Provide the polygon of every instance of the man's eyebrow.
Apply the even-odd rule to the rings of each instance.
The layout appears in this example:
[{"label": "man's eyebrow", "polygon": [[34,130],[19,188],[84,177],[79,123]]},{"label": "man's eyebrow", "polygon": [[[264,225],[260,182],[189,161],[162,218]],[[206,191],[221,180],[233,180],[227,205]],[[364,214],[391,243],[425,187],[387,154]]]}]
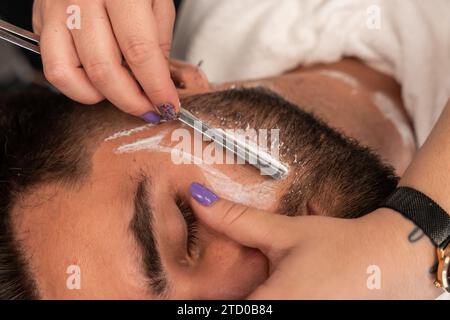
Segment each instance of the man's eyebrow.
[{"label": "man's eyebrow", "polygon": [[158,296],[165,296],[168,290],[168,282],[163,267],[157,241],[155,236],[154,219],[153,213],[150,204],[150,198],[151,194],[147,191],[150,184],[150,179],[144,175],[139,182],[136,191],[134,199],[134,214],[130,226],[134,236],[141,250],[142,258],[146,273],[149,280],[149,285],[152,293]]}]

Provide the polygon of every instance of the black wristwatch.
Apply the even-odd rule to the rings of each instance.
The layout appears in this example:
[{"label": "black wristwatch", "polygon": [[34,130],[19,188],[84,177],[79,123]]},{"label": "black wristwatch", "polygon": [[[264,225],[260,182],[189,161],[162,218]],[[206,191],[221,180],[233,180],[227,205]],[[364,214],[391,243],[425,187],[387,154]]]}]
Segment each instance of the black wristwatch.
[{"label": "black wristwatch", "polygon": [[430,198],[421,192],[409,187],[399,187],[391,194],[381,207],[390,208],[400,213],[410,220],[424,232],[431,240],[437,248],[438,265],[435,286],[441,288],[450,293],[450,216],[436,203]]}]

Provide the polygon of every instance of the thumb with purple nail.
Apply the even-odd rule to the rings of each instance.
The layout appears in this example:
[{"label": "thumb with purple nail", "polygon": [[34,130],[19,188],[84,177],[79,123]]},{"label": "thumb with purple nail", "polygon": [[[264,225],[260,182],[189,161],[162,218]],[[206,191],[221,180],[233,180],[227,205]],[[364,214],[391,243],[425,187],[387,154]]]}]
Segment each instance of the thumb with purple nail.
[{"label": "thumb with purple nail", "polygon": [[[191,204],[192,209],[200,220],[211,228],[239,243],[245,246],[258,249],[270,260],[271,265],[271,269],[276,268],[279,262],[295,245],[295,235],[299,233],[294,230],[292,223],[295,218],[273,214],[239,204],[220,198],[210,190],[198,183],[192,183],[190,190],[193,200]],[[265,284],[259,289],[252,294],[249,298],[262,299],[281,299],[285,296],[278,292],[283,285],[279,282],[276,286],[268,288]],[[277,279],[276,273],[272,270],[272,274],[267,284],[271,283]]]}]

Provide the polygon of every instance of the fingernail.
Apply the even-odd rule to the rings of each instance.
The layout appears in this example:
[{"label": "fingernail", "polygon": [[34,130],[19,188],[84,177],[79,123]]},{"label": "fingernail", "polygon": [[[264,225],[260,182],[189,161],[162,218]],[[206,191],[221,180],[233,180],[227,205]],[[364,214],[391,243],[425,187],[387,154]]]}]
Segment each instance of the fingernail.
[{"label": "fingernail", "polygon": [[198,202],[204,206],[210,206],[220,199],[219,198],[219,197],[211,191],[202,185],[198,183],[192,183],[190,187],[190,191],[193,198]]},{"label": "fingernail", "polygon": [[163,119],[168,121],[177,119],[177,115],[175,107],[171,104],[170,103],[166,103],[164,104],[158,105],[157,107],[163,118]]},{"label": "fingernail", "polygon": [[142,117],[142,119],[149,123],[155,124],[159,124],[161,120],[161,116],[158,114],[154,112],[146,112]]}]

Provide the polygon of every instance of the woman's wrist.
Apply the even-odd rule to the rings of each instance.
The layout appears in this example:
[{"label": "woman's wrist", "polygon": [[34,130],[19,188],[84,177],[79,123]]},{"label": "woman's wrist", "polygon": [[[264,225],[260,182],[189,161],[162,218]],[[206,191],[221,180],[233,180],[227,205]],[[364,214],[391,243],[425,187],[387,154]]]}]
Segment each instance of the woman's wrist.
[{"label": "woman's wrist", "polygon": [[407,219],[397,212],[387,208],[381,208],[362,218],[361,219],[365,226],[367,234],[375,239],[384,243],[375,244],[377,247],[372,250],[385,251],[379,253],[381,257],[385,257],[383,264],[387,270],[382,270],[383,282],[389,287],[388,290],[392,292],[392,296],[404,297],[406,292],[410,291],[411,295],[407,298],[422,299],[433,299],[440,295],[443,291],[434,287],[434,281],[436,277],[435,265],[437,261],[436,258],[436,249],[428,237],[411,221]]}]

